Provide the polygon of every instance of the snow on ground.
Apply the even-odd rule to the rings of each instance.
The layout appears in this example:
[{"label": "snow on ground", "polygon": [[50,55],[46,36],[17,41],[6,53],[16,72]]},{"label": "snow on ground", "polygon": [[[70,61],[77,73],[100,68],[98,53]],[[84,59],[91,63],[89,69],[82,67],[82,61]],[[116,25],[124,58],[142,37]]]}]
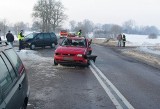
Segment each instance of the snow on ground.
[{"label": "snow on ground", "polygon": [[[148,53],[159,55],[160,55],[160,36],[157,37],[157,39],[150,39],[149,40],[148,35],[137,35],[129,34],[125,34],[126,36],[126,41],[127,39],[126,43],[126,47],[135,47],[136,49],[137,50],[142,51]],[[97,38],[92,41],[99,44],[103,44],[102,43],[105,45],[107,45],[107,43],[104,43],[106,40],[105,38]],[[115,46],[117,46],[117,42],[118,44],[117,40],[111,40],[110,43],[110,45]]]},{"label": "snow on ground", "polygon": [[160,46],[160,37],[159,35],[157,39],[149,39],[147,35],[138,35],[126,34],[126,37],[127,41],[126,45],[131,46]]},{"label": "snow on ground", "polygon": [[126,37],[127,41],[126,46],[137,46],[136,50],[142,51],[148,53],[159,55],[160,55],[160,37],[159,35],[157,39],[149,39],[147,35],[126,35]]},{"label": "snow on ground", "polygon": [[[28,50],[22,49],[19,53],[18,50],[16,50],[18,55],[21,57],[19,58],[22,58],[24,60],[33,60],[31,61],[37,60],[42,62],[47,60],[49,63],[50,61],[53,62],[53,57],[43,57],[39,54],[37,53],[39,52],[32,50],[30,50],[26,49]],[[18,48],[17,47],[17,49],[18,49]]]}]

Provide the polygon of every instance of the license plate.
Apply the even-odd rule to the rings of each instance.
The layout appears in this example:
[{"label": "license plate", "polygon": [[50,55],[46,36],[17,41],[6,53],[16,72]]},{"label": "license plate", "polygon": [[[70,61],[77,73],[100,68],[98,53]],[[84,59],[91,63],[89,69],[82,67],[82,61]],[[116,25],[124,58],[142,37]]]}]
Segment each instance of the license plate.
[{"label": "license plate", "polygon": [[68,61],[72,61],[74,59],[71,57],[64,57],[63,59]]}]

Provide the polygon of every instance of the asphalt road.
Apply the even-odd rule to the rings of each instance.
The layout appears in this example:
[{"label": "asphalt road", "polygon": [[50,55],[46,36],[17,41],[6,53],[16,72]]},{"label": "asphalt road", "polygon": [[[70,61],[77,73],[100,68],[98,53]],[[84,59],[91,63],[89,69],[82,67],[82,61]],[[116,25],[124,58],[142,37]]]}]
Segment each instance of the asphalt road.
[{"label": "asphalt road", "polygon": [[[116,88],[121,94],[114,94],[117,92],[114,88],[110,88],[110,84],[103,80],[101,76],[99,81],[94,72],[91,66],[87,68],[79,67],[69,67],[60,65],[56,66],[53,65],[53,57],[54,49],[47,48],[43,49],[40,48],[33,51],[30,50],[20,51],[23,52],[23,56],[19,53],[25,65],[27,70],[29,71],[28,74],[30,86],[30,97],[29,102],[28,109],[113,109],[121,107],[124,108],[129,108],[123,104],[130,103],[133,108],[138,109],[160,109],[160,71],[145,64],[128,57],[123,56],[117,52],[108,47],[105,47],[97,45],[92,45],[93,49],[93,54],[98,56],[96,60],[95,65],[104,75]],[[123,97],[125,98],[124,103],[122,102]],[[119,106],[116,105],[116,101],[118,102]],[[111,95],[115,96],[114,100]],[[30,55],[34,52],[34,56]]]}]

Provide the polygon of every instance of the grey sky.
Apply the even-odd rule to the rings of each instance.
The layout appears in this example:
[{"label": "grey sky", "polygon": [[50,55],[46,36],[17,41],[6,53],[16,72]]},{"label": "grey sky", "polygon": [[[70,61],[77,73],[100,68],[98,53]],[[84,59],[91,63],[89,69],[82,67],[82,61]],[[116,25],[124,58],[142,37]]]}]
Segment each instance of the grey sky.
[{"label": "grey sky", "polygon": [[[88,19],[94,22],[95,23],[103,23],[101,24],[110,23],[122,25],[125,21],[130,20],[130,19],[135,21],[137,25],[141,26],[150,25],[148,26],[154,25],[158,27],[160,30],[160,14],[157,12],[160,11],[160,1],[158,0],[61,0],[66,9],[66,11],[65,11],[68,16],[68,21],[72,20],[79,21],[83,21],[84,19]],[[31,15],[34,4],[38,0],[0,0],[0,19],[4,19],[5,18],[10,23],[14,23],[18,21],[31,22],[32,22],[32,19]],[[67,25],[67,21],[66,24],[64,25]]]}]

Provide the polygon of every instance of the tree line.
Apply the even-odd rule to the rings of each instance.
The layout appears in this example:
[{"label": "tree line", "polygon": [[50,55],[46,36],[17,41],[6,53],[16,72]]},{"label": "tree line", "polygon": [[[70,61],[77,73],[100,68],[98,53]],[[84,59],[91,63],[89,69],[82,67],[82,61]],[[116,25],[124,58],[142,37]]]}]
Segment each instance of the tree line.
[{"label": "tree line", "polygon": [[153,26],[137,26],[134,20],[130,20],[126,21],[121,25],[115,24],[94,24],[91,20],[87,19],[82,20],[84,21],[76,22],[75,20],[69,21],[69,28],[63,28],[63,25],[65,21],[66,21],[68,17],[65,13],[65,8],[62,3],[61,1],[49,0],[38,0],[36,4],[34,5],[32,14],[33,20],[32,26],[30,28],[28,23],[24,23],[23,21],[19,22],[16,23],[11,25],[9,24],[8,23],[6,19],[0,20],[0,25],[1,35],[5,35],[8,30],[11,30],[15,33],[13,34],[18,34],[18,33],[21,29],[30,31],[49,32],[58,32],[63,29],[67,29],[69,31],[77,31],[80,29],[82,30],[84,35],[86,35],[90,33],[93,33],[95,37],[114,37],[121,33],[134,34],[140,34],[154,36],[159,35],[159,31],[157,27]]}]

